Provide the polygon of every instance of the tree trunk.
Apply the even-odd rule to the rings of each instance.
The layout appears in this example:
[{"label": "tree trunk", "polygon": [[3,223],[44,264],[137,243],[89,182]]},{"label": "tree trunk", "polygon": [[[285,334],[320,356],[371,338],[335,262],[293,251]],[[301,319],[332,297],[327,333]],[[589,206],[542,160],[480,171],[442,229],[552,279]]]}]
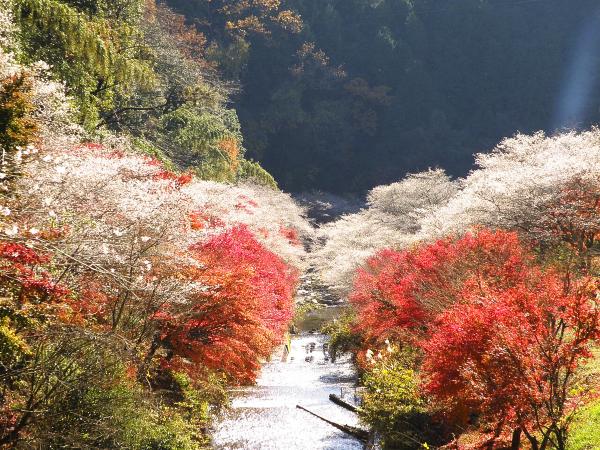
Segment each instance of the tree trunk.
[{"label": "tree trunk", "polygon": [[521,436],[522,432],[521,428],[517,428],[513,431],[511,445],[511,450],[519,450],[520,448]]},{"label": "tree trunk", "polygon": [[531,437],[529,438],[528,438],[530,442],[531,446],[531,450],[539,450],[539,445],[537,440],[535,437]]},{"label": "tree trunk", "polygon": [[566,448],[566,431],[562,429],[558,429],[555,433],[556,438],[557,442],[557,450],[565,450]]},{"label": "tree trunk", "polygon": [[540,445],[539,450],[545,450],[547,447],[549,442],[550,432],[549,432],[545,435],[544,435],[543,439]]},{"label": "tree trunk", "polygon": [[8,433],[3,437],[0,438],[0,447],[4,449],[6,445],[9,448],[14,447],[20,438],[20,434],[22,430],[29,422],[31,416],[31,412],[26,412],[21,417],[18,422],[9,433]]},{"label": "tree trunk", "polygon": [[155,334],[154,338],[148,351],[138,368],[138,373],[137,375],[138,381],[143,382],[146,380],[146,372],[156,352],[161,344],[161,340],[158,334]]}]

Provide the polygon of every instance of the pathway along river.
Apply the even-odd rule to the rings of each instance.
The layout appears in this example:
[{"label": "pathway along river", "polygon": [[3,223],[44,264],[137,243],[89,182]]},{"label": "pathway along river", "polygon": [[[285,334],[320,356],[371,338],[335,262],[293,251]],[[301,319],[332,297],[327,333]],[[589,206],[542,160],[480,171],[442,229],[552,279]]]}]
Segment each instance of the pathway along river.
[{"label": "pathway along river", "polygon": [[317,414],[340,424],[358,426],[355,414],[332,403],[328,398],[331,393],[339,395],[342,389],[350,393],[355,385],[355,371],[348,358],[342,358],[333,363],[326,357],[323,347],[327,340],[327,336],[305,332],[292,338],[290,354],[284,359],[281,351],[274,355],[271,362],[265,364],[256,385],[233,391],[232,407],[217,424],[213,436],[214,448],[220,450],[240,449],[249,450],[357,450],[364,448],[360,442],[295,406],[300,405]]}]

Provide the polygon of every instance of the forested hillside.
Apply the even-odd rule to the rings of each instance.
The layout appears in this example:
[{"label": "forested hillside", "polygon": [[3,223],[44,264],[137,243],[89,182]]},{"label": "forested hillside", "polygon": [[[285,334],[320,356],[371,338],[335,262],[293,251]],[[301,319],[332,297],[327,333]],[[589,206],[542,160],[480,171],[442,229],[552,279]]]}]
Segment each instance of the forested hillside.
[{"label": "forested hillside", "polygon": [[258,164],[246,159],[237,113],[229,105],[231,88],[205,56],[206,39],[171,10],[152,1],[1,0],[0,11],[0,448],[78,448],[199,449],[209,445],[208,428],[216,412],[226,403],[228,386],[253,383],[262,363],[283,340],[293,313],[296,285],[304,264],[304,243],[313,232],[301,209]]},{"label": "forested hillside", "polygon": [[586,126],[599,120],[600,90],[598,84],[597,17],[598,3],[592,0],[414,0],[233,1],[229,0],[168,0],[179,11],[207,37],[209,58],[214,61],[228,80],[239,81],[242,89],[235,97],[250,156],[262,162],[288,191],[319,189],[334,192],[362,192],[378,184],[394,181],[408,173],[439,166],[455,176],[466,174],[472,164],[472,154],[492,148],[500,139],[518,132],[549,131],[566,126]]},{"label": "forested hillside", "polygon": [[85,1],[32,0],[28,1],[4,1],[3,8],[14,16],[14,42],[6,41],[6,51],[12,51],[19,63],[30,64],[42,61],[48,65],[52,77],[65,82],[66,94],[72,98],[76,110],[74,119],[88,134],[105,130],[122,132],[131,138],[132,145],[144,152],[180,169],[190,169],[201,178],[228,181],[249,177],[259,178],[262,182],[274,186],[274,180],[257,165],[244,159],[243,141],[236,112],[228,106],[231,90],[228,82],[221,79],[214,64],[205,57],[206,41],[203,35],[185,24],[185,19],[161,5],[140,0],[111,2]]},{"label": "forested hillside", "polygon": [[[218,435],[237,448],[304,449],[301,442],[317,442],[320,448],[359,448],[367,440],[386,449],[495,450],[592,450],[600,447],[600,6],[593,0],[113,0],[0,0],[0,449],[77,449],[196,450],[219,447]],[[347,407],[363,430],[326,419],[313,428],[322,404]],[[340,391],[355,386],[352,406]],[[232,394],[238,399],[236,420],[221,420],[236,407]],[[303,192],[304,207],[285,191]],[[318,332],[317,309],[329,323]],[[362,209],[353,194],[368,192]],[[298,429],[312,440],[294,439]]]}]

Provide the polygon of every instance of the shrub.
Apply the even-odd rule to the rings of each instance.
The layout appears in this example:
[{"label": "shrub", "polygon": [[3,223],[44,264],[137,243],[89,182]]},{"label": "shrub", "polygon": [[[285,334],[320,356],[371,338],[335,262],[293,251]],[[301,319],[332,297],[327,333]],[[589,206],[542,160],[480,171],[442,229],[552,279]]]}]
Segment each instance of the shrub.
[{"label": "shrub", "polygon": [[340,355],[346,353],[355,351],[360,348],[362,342],[362,338],[355,330],[354,324],[356,317],[354,312],[347,312],[339,318],[325,325],[321,331],[330,336],[329,349],[333,362]]},{"label": "shrub", "polygon": [[402,351],[392,344],[388,344],[386,349],[373,355],[369,350],[369,357],[364,367],[365,371],[361,380],[366,390],[359,412],[361,419],[372,426],[373,430],[380,434],[383,440],[384,448],[400,450],[420,448],[422,444],[436,442],[442,435],[434,424],[419,390],[420,381],[415,362],[415,352],[410,350]]}]

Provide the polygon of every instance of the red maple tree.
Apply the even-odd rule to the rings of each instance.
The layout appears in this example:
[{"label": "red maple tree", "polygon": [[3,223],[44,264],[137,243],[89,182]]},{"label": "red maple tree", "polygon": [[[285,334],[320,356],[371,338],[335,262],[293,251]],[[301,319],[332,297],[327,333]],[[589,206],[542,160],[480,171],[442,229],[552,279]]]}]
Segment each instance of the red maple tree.
[{"label": "red maple tree", "polygon": [[533,449],[564,448],[572,413],[585,396],[573,394],[579,367],[590,355],[590,346],[600,338],[600,312],[596,298],[594,279],[579,278],[547,268],[543,270],[538,266],[531,250],[519,240],[515,233],[482,229],[458,239],[449,238],[403,251],[384,250],[369,260],[366,266],[358,273],[351,299],[358,312],[357,329],[364,336],[366,346],[381,348],[387,338],[423,349],[422,373],[425,379],[424,389],[457,423],[476,416],[480,430],[490,431],[490,439],[484,443],[491,450],[498,438],[513,433],[513,448],[519,448],[521,435],[525,435]]},{"label": "red maple tree", "polygon": [[520,279],[531,258],[520,245],[516,234],[502,231],[483,230],[467,234],[460,239],[448,238],[429,244],[402,251],[384,250],[368,260],[367,264],[358,271],[350,299],[358,313],[357,327],[370,345],[379,345],[389,338],[407,339],[406,330],[413,336],[423,333],[436,315],[462,298],[464,293],[481,288],[487,284],[510,286]]},{"label": "red maple tree", "polygon": [[493,449],[493,442],[505,431],[513,431],[512,448],[520,449],[520,435],[524,433],[533,449],[565,448],[566,438],[573,411],[585,398],[584,391],[575,394],[577,370],[581,363],[591,356],[590,347],[600,336],[600,309],[595,301],[594,286],[591,280],[585,279],[575,284],[565,285],[563,277],[553,272],[543,273],[533,267],[520,282],[510,288],[500,289],[490,285],[465,295],[462,300],[437,317],[431,336],[422,343],[425,354],[422,370],[427,381],[423,388],[454,417],[464,410],[476,414],[481,425],[494,430],[486,446]]},{"label": "red maple tree", "polygon": [[208,242],[195,245],[192,249],[197,263],[184,270],[183,274],[202,286],[187,304],[173,303],[168,310],[156,312],[153,317],[161,326],[160,344],[168,349],[167,364],[178,365],[180,369],[195,370],[186,361],[195,362],[199,368],[205,367],[225,372],[232,380],[242,383],[254,381],[260,367],[260,360],[269,357],[275,345],[280,343],[292,315],[293,307],[293,295],[298,275],[273,253],[265,249],[245,226],[238,226],[212,238]]}]

